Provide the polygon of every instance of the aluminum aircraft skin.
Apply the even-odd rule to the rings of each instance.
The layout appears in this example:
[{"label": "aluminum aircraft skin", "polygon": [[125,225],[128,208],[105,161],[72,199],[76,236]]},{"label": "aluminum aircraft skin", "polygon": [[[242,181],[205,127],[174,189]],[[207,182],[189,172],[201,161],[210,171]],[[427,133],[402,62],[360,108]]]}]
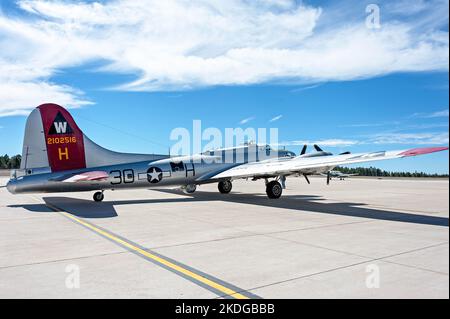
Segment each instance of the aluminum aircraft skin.
[{"label": "aluminum aircraft skin", "polygon": [[359,163],[414,156],[447,150],[447,147],[436,147],[354,154],[348,152],[337,155],[325,152],[315,145],[316,152],[306,154],[306,145],[297,157],[295,153],[285,150],[276,150],[267,145],[249,144],[232,148],[215,150],[191,156],[172,157],[168,155],[119,153],[108,150],[91,141],[79,128],[67,110],[57,104],[43,104],[32,111],[27,120],[24,138],[21,166],[19,170],[14,171],[6,187],[12,194],[31,193],[45,193],[95,191],[93,199],[101,202],[104,198],[103,191],[136,188],[180,187],[185,193],[194,193],[198,185],[217,182],[219,191],[224,194],[229,193],[232,189],[232,181],[238,179],[265,180],[267,197],[274,199],[281,197],[288,176],[304,176],[309,184],[308,174],[327,174],[329,183],[330,171],[338,165]]}]

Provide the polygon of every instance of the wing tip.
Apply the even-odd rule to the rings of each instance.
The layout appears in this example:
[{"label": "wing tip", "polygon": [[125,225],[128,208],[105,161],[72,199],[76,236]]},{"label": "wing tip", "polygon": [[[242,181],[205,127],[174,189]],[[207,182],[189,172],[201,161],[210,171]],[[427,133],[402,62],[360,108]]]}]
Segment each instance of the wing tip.
[{"label": "wing tip", "polygon": [[400,154],[401,155],[405,157],[422,155],[427,154],[438,152],[445,151],[449,149],[448,147],[428,147],[424,148],[416,148],[405,151]]}]

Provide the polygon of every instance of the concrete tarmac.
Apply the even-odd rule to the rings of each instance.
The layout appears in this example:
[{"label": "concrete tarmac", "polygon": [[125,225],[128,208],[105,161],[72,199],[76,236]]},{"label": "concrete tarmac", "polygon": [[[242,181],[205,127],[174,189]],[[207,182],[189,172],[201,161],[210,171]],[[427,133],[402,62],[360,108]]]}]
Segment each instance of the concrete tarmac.
[{"label": "concrete tarmac", "polygon": [[[93,203],[91,193],[12,195],[0,187],[0,298],[449,298],[449,180],[394,179],[384,180],[356,178],[333,182],[327,187],[324,178],[311,178],[311,186],[299,178],[291,178],[281,200],[271,200],[266,197],[263,182],[235,181],[232,194],[220,195],[215,184],[201,186],[194,195],[186,195],[177,190],[148,190],[106,191],[104,203]],[[0,177],[0,186],[6,184],[7,177]]]}]

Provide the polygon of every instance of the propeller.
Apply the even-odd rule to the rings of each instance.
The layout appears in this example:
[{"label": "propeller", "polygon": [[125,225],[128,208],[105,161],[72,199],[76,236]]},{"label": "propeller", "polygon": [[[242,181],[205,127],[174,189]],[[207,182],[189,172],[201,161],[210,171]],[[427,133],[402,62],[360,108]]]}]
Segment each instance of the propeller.
[{"label": "propeller", "polygon": [[308,145],[306,144],[305,144],[302,149],[300,153],[300,155],[302,155],[306,154],[307,149]]},{"label": "propeller", "polygon": [[305,178],[308,184],[311,184],[309,179],[307,175],[305,174],[302,175],[305,177]]},{"label": "propeller", "polygon": [[315,145],[313,146],[316,151],[319,152],[323,152],[323,151],[317,144],[313,144]]},{"label": "propeller", "polygon": [[[324,151],[323,149],[316,144],[313,145],[313,146],[316,152],[314,154],[314,152],[310,154],[306,154],[307,149],[308,145],[304,145],[300,153],[300,156],[308,157],[327,156],[332,156],[333,154],[334,153]],[[347,151],[339,154],[340,155],[348,155],[352,153],[348,151]]]},{"label": "propeller", "polygon": [[327,185],[331,184],[330,183],[331,177],[331,173],[329,170],[327,173]]},{"label": "propeller", "polygon": [[[318,152],[324,152],[318,145],[314,145],[315,150]],[[352,153],[348,151],[347,151],[339,154],[340,155],[348,155]],[[332,155],[332,153],[328,153],[331,155]]]}]

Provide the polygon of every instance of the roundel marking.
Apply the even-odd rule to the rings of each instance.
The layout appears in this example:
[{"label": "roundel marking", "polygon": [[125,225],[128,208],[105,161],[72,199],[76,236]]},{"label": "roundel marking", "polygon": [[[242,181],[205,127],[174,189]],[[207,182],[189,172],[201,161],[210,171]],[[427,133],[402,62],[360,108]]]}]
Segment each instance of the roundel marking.
[{"label": "roundel marking", "polygon": [[163,176],[163,173],[161,169],[157,167],[152,167],[148,169],[147,174],[147,178],[150,183],[158,183],[162,180]]}]

